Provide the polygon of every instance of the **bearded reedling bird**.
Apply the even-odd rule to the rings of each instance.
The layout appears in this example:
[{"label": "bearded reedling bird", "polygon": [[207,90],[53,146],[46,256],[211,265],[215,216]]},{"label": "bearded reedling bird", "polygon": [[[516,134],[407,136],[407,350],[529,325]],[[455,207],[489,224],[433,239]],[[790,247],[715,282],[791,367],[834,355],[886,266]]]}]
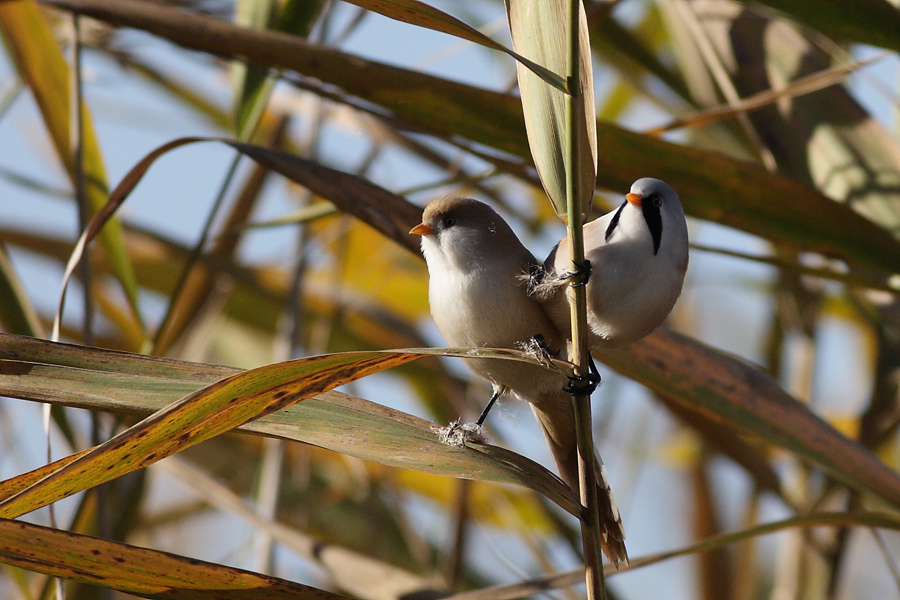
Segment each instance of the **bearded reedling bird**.
[{"label": "bearded reedling bird", "polygon": [[[425,209],[421,224],[415,226],[410,233],[422,236],[422,250],[428,266],[430,311],[439,330],[450,346],[515,348],[539,338],[551,354],[558,354],[566,339],[553,324],[539,302],[528,295],[527,283],[523,278],[539,268],[535,258],[521,243],[504,219],[487,205],[469,198],[444,198],[433,201]],[[466,359],[465,364],[478,375],[492,383],[494,394],[490,403],[498,396],[510,392],[529,402],[544,434],[563,480],[576,491],[579,487],[574,409],[571,395],[563,389],[567,382],[565,375],[523,362],[491,359]],[[605,471],[598,461],[598,487],[603,551],[616,564],[627,559],[621,520],[606,479]]]},{"label": "bearded reedling bird", "polygon": [[[647,335],[661,324],[669,314],[681,292],[688,261],[688,235],[684,212],[677,193],[662,180],[643,177],[635,182],[619,208],[585,225],[583,229],[585,258],[590,264],[590,275],[587,285],[588,324],[590,328],[589,343],[591,349],[604,350],[627,345]],[[556,327],[561,331],[570,331],[570,314],[566,278],[570,264],[568,238],[564,238],[550,253],[544,264],[543,282],[536,285],[533,294],[543,305]]]}]

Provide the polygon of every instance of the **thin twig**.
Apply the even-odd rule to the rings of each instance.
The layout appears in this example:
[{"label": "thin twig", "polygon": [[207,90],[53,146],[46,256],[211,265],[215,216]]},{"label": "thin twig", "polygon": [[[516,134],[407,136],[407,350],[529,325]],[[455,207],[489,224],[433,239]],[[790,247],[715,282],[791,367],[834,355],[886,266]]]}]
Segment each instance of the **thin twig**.
[{"label": "thin twig", "polygon": [[756,110],[774,104],[783,98],[797,98],[837,84],[852,73],[890,56],[888,51],[866,60],[855,61],[816,72],[801,78],[782,88],[766,90],[739,101],[694,112],[674,119],[663,125],[644,131],[646,135],[660,135],[666,132],[678,129],[708,125],[736,115]]},{"label": "thin twig", "polygon": [[233,159],[218,192],[212,207],[209,212],[200,236],[185,264],[175,287],[171,295],[167,311],[157,331],[153,341],[153,354],[158,354],[165,351],[161,346],[166,337],[175,317],[175,310],[179,304],[179,299],[187,285],[190,273],[200,260],[205,246],[210,236],[211,229],[225,199],[227,192],[236,173],[242,154],[237,153]]},{"label": "thin twig", "polygon": [[456,480],[457,492],[454,504],[453,519],[453,533],[445,567],[442,574],[449,589],[456,589],[465,565],[465,552],[470,519],[470,499],[471,481],[463,479]]},{"label": "thin twig", "polygon": [[[78,229],[79,233],[87,228],[90,217],[90,208],[87,201],[84,166],[84,152],[83,133],[84,129],[83,108],[83,88],[81,78],[81,62],[80,17],[78,13],[73,13],[72,18],[73,37],[72,42],[72,64],[70,88],[73,96],[70,106],[70,150],[72,154],[72,174],[74,193],[78,209]],[[92,298],[92,282],[89,246],[80,265],[83,296],[83,344],[93,345],[93,326],[94,316]]]},{"label": "thin twig", "polygon": [[824,260],[822,266],[812,266],[777,256],[763,256],[692,243],[690,247],[691,251],[700,251],[754,262],[769,265],[779,269],[789,270],[802,275],[806,275],[837,282],[851,287],[862,288],[886,292],[896,296],[900,295],[900,278],[892,276],[882,277],[875,273],[865,272],[847,267],[845,263]]},{"label": "thin twig", "polygon": [[[699,21],[693,7],[684,0],[672,0],[673,4],[680,15],[720,91],[730,106],[737,105],[741,100],[732,80],[719,55]],[[762,164],[771,172],[777,171],[777,167],[773,154],[763,142],[748,116],[746,112],[738,112],[736,116],[749,141],[753,146]]]},{"label": "thin twig", "polygon": [[[263,443],[263,448],[259,479],[254,508],[258,517],[265,521],[272,522],[276,521],[277,512],[282,480],[283,465],[286,443],[283,439],[266,438]],[[259,530],[254,538],[251,552],[253,564],[252,569],[257,572],[271,574],[272,568],[272,559],[273,539],[270,533],[264,530]]]}]

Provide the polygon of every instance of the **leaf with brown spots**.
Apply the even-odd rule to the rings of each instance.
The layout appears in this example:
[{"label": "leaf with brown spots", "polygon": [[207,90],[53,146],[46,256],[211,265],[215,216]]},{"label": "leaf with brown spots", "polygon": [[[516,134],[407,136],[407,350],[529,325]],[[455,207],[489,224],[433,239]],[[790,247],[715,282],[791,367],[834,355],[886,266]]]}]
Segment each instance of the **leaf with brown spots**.
[{"label": "leaf with brown spots", "polygon": [[197,391],[159,411],[132,427],[0,503],[0,517],[14,518],[58,500],[141,468],[202,441],[230,430],[253,419],[274,412],[318,394],[376,372],[414,360],[419,356],[411,353],[362,352],[317,356],[269,365],[230,376]]},{"label": "leaf with brown spots", "polygon": [[[355,396],[328,390],[295,405],[240,425],[239,430],[308,443],[376,463],[450,477],[522,485],[543,495],[569,512],[577,512],[575,495],[542,465],[501,447],[471,443],[460,449],[441,443],[430,422]],[[0,395],[142,417],[172,410],[174,401],[182,397],[194,398],[218,380],[232,381],[244,372],[237,369],[45,341],[0,333]],[[144,452],[155,454],[154,461],[180,449],[211,436],[199,427],[183,427],[155,435],[159,446],[166,445],[165,451],[147,442]],[[41,468],[0,482],[0,500],[5,500],[78,459],[80,455],[73,455]],[[379,353],[364,353],[368,356],[406,356],[411,361],[427,355],[475,356],[471,352],[448,349],[422,349]],[[84,472],[80,486],[92,487],[112,477],[107,471]],[[293,393],[289,371],[285,372],[286,385],[269,387],[272,399],[283,392]],[[479,350],[477,356],[524,357],[518,352]],[[263,368],[290,369],[282,364]],[[88,452],[97,453],[103,446]]]},{"label": "leaf with brown spots", "polygon": [[165,600],[347,600],[344,596],[286,580],[163,552],[11,520],[0,519],[0,559],[3,563],[54,576],[92,584],[148,598]]}]

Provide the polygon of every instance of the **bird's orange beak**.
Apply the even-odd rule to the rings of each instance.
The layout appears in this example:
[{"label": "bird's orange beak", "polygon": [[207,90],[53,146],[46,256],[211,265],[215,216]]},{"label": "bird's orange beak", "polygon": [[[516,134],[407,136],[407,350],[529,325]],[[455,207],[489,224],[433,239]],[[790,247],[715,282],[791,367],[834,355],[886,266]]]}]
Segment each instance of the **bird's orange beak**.
[{"label": "bird's orange beak", "polygon": [[624,196],[628,202],[640,208],[642,204],[642,198],[640,195],[633,193],[629,193]]},{"label": "bird's orange beak", "polygon": [[422,236],[433,234],[434,230],[428,225],[424,223],[420,223],[411,229],[409,232],[411,234]]}]

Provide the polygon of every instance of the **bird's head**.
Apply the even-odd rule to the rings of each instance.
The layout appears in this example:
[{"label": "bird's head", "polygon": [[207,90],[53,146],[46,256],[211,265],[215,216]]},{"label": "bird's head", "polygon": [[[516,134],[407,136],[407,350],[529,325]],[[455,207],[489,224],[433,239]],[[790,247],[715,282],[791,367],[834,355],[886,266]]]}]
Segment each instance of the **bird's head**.
[{"label": "bird's head", "polygon": [[606,232],[606,239],[609,240],[618,225],[621,212],[630,206],[640,210],[652,238],[654,255],[658,254],[665,236],[669,239],[679,241],[683,236],[686,243],[686,232],[684,212],[677,193],[667,184],[660,180],[652,178],[641,178],[633,183],[624,203],[611,221]]}]

